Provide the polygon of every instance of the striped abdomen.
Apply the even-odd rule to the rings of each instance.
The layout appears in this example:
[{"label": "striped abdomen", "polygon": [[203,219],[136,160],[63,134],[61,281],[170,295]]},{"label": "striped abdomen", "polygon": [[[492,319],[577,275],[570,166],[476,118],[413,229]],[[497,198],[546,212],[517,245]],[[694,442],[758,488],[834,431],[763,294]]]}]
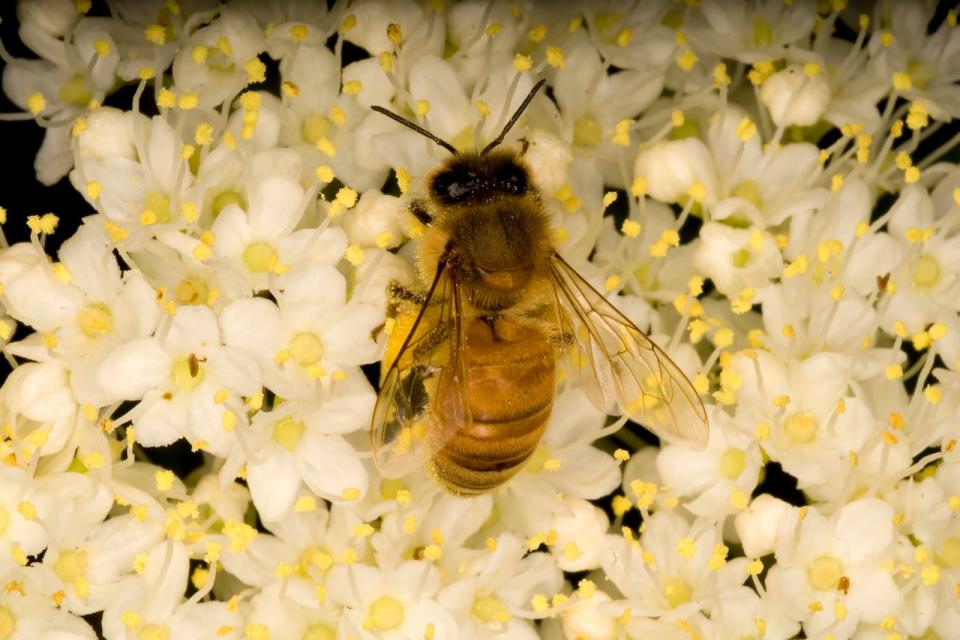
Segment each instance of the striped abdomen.
[{"label": "striped abdomen", "polygon": [[548,338],[534,329],[503,319],[497,319],[493,327],[482,319],[474,319],[467,329],[465,354],[468,382],[466,398],[472,417],[472,425],[458,432],[433,458],[433,468],[438,480],[451,492],[463,495],[478,494],[495,488],[515,475],[537,447],[549,419],[555,391],[555,366],[552,346]]}]

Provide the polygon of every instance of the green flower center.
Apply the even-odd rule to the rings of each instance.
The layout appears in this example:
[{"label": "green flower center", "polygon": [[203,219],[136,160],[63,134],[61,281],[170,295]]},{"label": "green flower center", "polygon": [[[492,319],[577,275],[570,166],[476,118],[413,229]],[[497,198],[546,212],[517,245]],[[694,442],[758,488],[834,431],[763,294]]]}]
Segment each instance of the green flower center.
[{"label": "green flower center", "polygon": [[817,419],[809,413],[805,412],[800,412],[792,415],[784,422],[784,431],[789,441],[795,444],[804,444],[812,442],[816,438],[818,427]]},{"label": "green flower center", "polygon": [[809,582],[814,589],[821,590],[832,590],[836,589],[842,575],[842,565],[840,561],[834,557],[829,555],[821,555],[811,562],[808,568],[807,578]]},{"label": "green flower center", "polygon": [[758,207],[760,206],[761,202],[759,184],[754,180],[745,180],[738,185],[733,191],[732,195],[744,199]]},{"label": "green flower center", "polygon": [[936,285],[940,278],[941,270],[938,263],[934,257],[927,255],[922,255],[917,260],[913,273],[913,282],[916,287],[921,288],[930,288]]},{"label": "green flower center", "polygon": [[331,122],[325,115],[316,114],[304,118],[301,125],[301,135],[304,141],[314,146],[321,139],[327,136],[331,128]]},{"label": "green flower center", "polygon": [[573,130],[573,141],[576,146],[585,147],[591,147],[600,144],[602,140],[602,126],[589,114],[585,114],[575,120]]},{"label": "green flower center", "polygon": [[664,580],[662,590],[664,596],[673,609],[692,600],[692,588],[681,578],[675,577]]},{"label": "green flower center", "polygon": [[315,623],[306,629],[302,635],[301,640],[336,640],[337,636],[337,632],[333,628],[328,625],[320,623]]},{"label": "green flower center", "polygon": [[289,416],[285,417],[275,421],[273,431],[273,439],[282,447],[289,452],[295,451],[300,441],[305,430],[305,425],[302,421],[298,421]]},{"label": "green flower center", "polygon": [[243,261],[248,270],[254,273],[264,273],[269,271],[277,262],[277,255],[272,246],[265,242],[256,242],[248,245],[243,255]]},{"label": "green flower center", "polygon": [[14,633],[16,629],[16,620],[12,612],[4,606],[0,605],[0,640],[4,640],[11,637]]},{"label": "green flower center", "polygon": [[96,303],[87,306],[79,312],[76,319],[79,326],[84,335],[91,338],[108,333],[112,332],[114,325],[111,311],[107,306],[101,303]]},{"label": "green flower center", "polygon": [[198,358],[193,354],[187,357],[177,360],[174,364],[172,370],[172,375],[174,383],[180,391],[188,391],[194,389],[203,381],[204,375],[204,369]]},{"label": "green flower center", "polygon": [[507,608],[502,602],[492,595],[485,595],[476,597],[471,607],[471,613],[483,623],[502,622],[510,618],[510,614]]},{"label": "green flower center", "polygon": [[289,351],[291,356],[296,363],[302,366],[308,366],[320,359],[324,351],[322,343],[318,337],[312,332],[301,332],[296,334],[289,344]]},{"label": "green flower center", "polygon": [[719,471],[720,475],[728,479],[733,480],[737,479],[745,468],[745,452],[737,448],[729,448],[721,457],[719,465]]},{"label": "green flower center", "polygon": [[189,276],[181,281],[175,288],[175,295],[178,302],[184,305],[205,304],[208,299],[209,293],[209,288],[204,280],[195,276]]},{"label": "green flower center", "polygon": [[956,536],[952,536],[945,539],[942,544],[941,549],[940,558],[943,564],[948,567],[955,568],[960,567],[960,537]]},{"label": "green flower center", "polygon": [[66,550],[62,551],[54,565],[54,571],[59,578],[65,583],[73,583],[79,579],[84,577],[87,569],[87,551],[80,549],[76,550]]},{"label": "green flower center", "polygon": [[161,224],[170,222],[171,216],[169,205],[169,198],[161,193],[154,191],[149,191],[144,200],[144,207],[146,211],[152,212],[155,218],[155,223]]},{"label": "green flower center", "polygon": [[59,101],[79,107],[87,107],[93,97],[92,92],[88,89],[85,76],[82,74],[77,74],[73,78],[62,85],[58,93]]},{"label": "green flower center", "polygon": [[388,631],[396,628],[400,626],[404,619],[404,609],[402,604],[394,598],[387,596],[382,596],[371,603],[369,607],[368,614],[364,627],[373,629],[377,631]]},{"label": "green flower center", "polygon": [[756,46],[768,46],[772,41],[772,29],[763,16],[759,15],[754,17],[753,24],[753,41]]},{"label": "green flower center", "polygon": [[217,216],[227,205],[235,204],[245,211],[247,205],[242,194],[233,190],[226,190],[216,195],[213,199],[211,205],[214,216]]}]

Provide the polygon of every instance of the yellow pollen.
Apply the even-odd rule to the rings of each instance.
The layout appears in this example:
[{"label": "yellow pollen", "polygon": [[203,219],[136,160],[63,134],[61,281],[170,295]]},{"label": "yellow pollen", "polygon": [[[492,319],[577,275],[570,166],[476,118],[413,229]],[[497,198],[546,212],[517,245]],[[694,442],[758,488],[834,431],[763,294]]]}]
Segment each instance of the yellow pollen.
[{"label": "yellow pollen", "polygon": [[556,46],[548,46],[546,50],[546,60],[548,65],[554,68],[564,68],[565,62],[564,54],[560,48]]},{"label": "yellow pollen", "polygon": [[163,45],[166,41],[166,29],[161,25],[157,24],[153,24],[146,27],[144,34],[147,41],[156,45]]}]

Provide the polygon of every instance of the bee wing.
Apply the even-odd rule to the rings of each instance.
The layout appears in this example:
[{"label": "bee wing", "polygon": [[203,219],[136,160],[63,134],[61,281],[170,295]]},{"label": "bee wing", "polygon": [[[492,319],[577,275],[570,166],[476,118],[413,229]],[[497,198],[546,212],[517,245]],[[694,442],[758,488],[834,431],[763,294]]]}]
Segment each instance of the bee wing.
[{"label": "bee wing", "polygon": [[460,292],[456,281],[441,262],[428,294],[396,357],[383,379],[372,419],[371,439],[375,462],[385,477],[400,477],[434,455],[462,428],[471,421],[464,397],[466,374]]},{"label": "bee wing", "polygon": [[581,381],[587,394],[598,408],[606,411],[616,403],[632,420],[645,426],[667,441],[703,449],[708,441],[708,424],[705,410],[696,390],[674,362],[640,330],[593,288],[557,254],[553,254],[551,266],[560,336],[569,336],[567,358],[568,368],[573,376]]}]

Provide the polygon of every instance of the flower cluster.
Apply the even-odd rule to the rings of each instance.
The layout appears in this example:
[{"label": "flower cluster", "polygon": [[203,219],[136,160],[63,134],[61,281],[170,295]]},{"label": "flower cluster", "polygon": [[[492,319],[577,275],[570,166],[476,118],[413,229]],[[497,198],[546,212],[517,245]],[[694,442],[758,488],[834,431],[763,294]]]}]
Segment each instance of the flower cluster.
[{"label": "flower cluster", "polygon": [[[786,638],[956,638],[960,616],[960,166],[944,160],[959,141],[949,122],[960,115],[960,34],[955,13],[926,2],[880,1],[864,8],[841,0],[561,3],[525,1],[356,0],[352,2],[115,0],[103,14],[83,0],[21,0],[19,34],[37,59],[4,58],[3,91],[46,132],[34,167],[46,185],[67,177],[90,208],[55,252],[44,249],[61,220],[54,214],[29,216],[30,239],[0,249],[0,336],[11,371],[0,390],[0,638],[223,639]],[[368,434],[383,346],[387,283],[416,283],[412,254],[423,228],[406,206],[447,151],[369,108],[381,104],[465,151],[492,141],[539,77],[548,81],[504,143],[524,148],[560,253],[672,356],[702,396],[712,429],[706,450],[646,444],[639,426],[610,423],[576,386],[561,383],[547,434],[520,474],[493,493],[471,498],[450,496],[422,472],[385,480],[372,463]],[[197,463],[175,466],[159,453],[170,447]]]}]

